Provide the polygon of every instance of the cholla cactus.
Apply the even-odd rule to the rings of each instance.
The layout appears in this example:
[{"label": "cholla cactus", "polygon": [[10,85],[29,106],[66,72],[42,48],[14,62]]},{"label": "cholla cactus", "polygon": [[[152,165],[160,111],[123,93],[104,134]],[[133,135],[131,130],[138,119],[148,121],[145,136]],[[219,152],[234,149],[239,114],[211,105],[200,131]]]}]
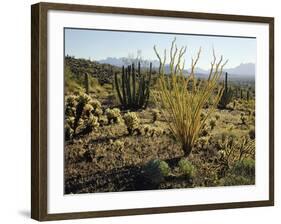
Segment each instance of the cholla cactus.
[{"label": "cholla cactus", "polygon": [[110,142],[113,148],[120,151],[123,151],[124,147],[124,142],[119,140],[115,140],[117,141],[110,140]]},{"label": "cholla cactus", "polygon": [[213,119],[211,120],[210,120],[209,124],[211,128],[212,131],[216,125],[216,121]]},{"label": "cholla cactus", "polygon": [[101,108],[101,103],[96,99],[92,99],[90,102],[90,103],[96,111],[97,108]]},{"label": "cholla cactus", "polygon": [[243,114],[245,113],[241,113],[240,115],[240,119],[242,124],[244,125],[248,124],[246,123],[247,121],[247,119],[245,115]]},{"label": "cholla cactus", "polygon": [[76,111],[77,101],[77,96],[73,95],[70,95],[66,97],[65,100],[65,116],[74,116]]},{"label": "cholla cactus", "polygon": [[98,117],[98,119],[100,126],[103,126],[108,124],[108,120],[106,116],[102,115]]},{"label": "cholla cactus", "polygon": [[65,102],[67,106],[69,106],[73,107],[76,106],[77,102],[76,103],[77,99],[77,96],[75,95],[68,95],[67,97],[66,95]]},{"label": "cholla cactus", "polygon": [[96,108],[93,112],[94,115],[98,117],[101,117],[99,116],[103,115],[103,110],[100,108]]},{"label": "cholla cactus", "polygon": [[88,114],[88,117],[91,112],[92,114],[93,109],[94,109],[92,105],[88,103],[88,104],[85,105],[83,109],[83,113],[86,114]]},{"label": "cholla cactus", "polygon": [[220,116],[218,113],[216,114],[215,115],[215,119],[218,120],[219,120]]},{"label": "cholla cactus", "polygon": [[159,110],[155,109],[153,109],[152,112],[153,119],[152,122],[155,123],[158,119],[159,121],[160,115],[160,114]]},{"label": "cholla cactus", "polygon": [[91,97],[88,95],[84,93],[81,93],[78,97],[78,103],[82,103],[85,104],[89,103],[91,101]]},{"label": "cholla cactus", "polygon": [[139,131],[137,132],[141,131],[139,129],[139,125],[140,123],[136,113],[132,112],[129,112],[124,115],[124,120],[127,127],[127,129],[130,135],[131,135],[135,132],[133,131]]},{"label": "cholla cactus", "polygon": [[101,111],[101,106],[99,102],[94,100],[92,100],[90,96],[84,93],[80,93],[78,96],[72,95],[66,97],[65,114],[65,135],[66,139],[69,139],[75,137],[77,133],[86,133],[91,131],[95,128],[99,126],[98,119],[93,113],[95,110],[100,109]]},{"label": "cholla cactus", "polygon": [[65,128],[64,126],[65,132],[65,140],[67,140],[72,139],[73,135],[73,133],[74,133],[72,128],[71,127],[68,123],[65,123]]},{"label": "cholla cactus", "polygon": [[81,119],[83,123],[81,126],[81,130],[79,130],[83,133],[88,133],[97,128],[98,127],[99,127],[98,117],[97,117],[92,114],[88,115],[90,116],[83,118],[85,119]]},{"label": "cholla cactus", "polygon": [[161,136],[164,132],[164,130],[163,129],[159,127],[155,127],[150,125],[143,125],[141,128],[141,132],[142,134],[150,137],[157,136]]},{"label": "cholla cactus", "polygon": [[120,110],[117,108],[112,108],[114,109],[107,108],[105,112],[106,115],[108,119],[108,123],[120,123],[122,120],[121,113],[120,115]]}]

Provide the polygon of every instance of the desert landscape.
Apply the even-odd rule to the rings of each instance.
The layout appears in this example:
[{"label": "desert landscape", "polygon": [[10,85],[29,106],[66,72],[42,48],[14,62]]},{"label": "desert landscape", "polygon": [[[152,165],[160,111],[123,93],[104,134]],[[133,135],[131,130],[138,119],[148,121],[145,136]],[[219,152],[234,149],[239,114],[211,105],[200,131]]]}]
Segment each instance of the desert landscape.
[{"label": "desert landscape", "polygon": [[184,68],[184,58],[186,54],[186,47],[177,47],[175,38],[163,53],[159,51],[156,42],[153,52],[158,60],[158,64],[136,57],[127,58],[123,65],[116,65],[91,59],[79,58],[69,55],[65,55],[64,75],[65,79],[65,129],[64,168],[65,194],[166,189],[244,185],[255,185],[255,77],[239,75],[230,70],[224,69],[227,62],[223,57],[219,57],[213,52],[208,72],[197,71],[197,63],[200,59],[200,48],[192,59],[190,69]]}]

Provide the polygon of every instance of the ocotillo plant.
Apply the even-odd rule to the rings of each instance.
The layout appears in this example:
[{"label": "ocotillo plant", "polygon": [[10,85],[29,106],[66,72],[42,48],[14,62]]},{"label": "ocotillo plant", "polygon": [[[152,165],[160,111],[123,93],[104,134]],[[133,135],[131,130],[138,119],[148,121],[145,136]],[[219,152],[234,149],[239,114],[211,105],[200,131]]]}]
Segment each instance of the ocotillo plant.
[{"label": "ocotillo plant", "polygon": [[240,99],[243,99],[243,91],[244,90],[240,89]]},{"label": "ocotillo plant", "polygon": [[84,75],[84,82],[86,94],[89,94],[89,75],[90,74],[86,73]]},{"label": "ocotillo plant", "polygon": [[[211,69],[208,78],[198,86],[197,85],[198,80],[195,76],[195,68],[200,56],[201,48],[199,51],[196,58],[192,60],[191,71],[188,75],[184,74],[184,62],[183,58],[186,51],[185,47],[178,49],[174,39],[170,51],[170,75],[165,75],[166,50],[164,53],[164,57],[162,59],[154,45],[154,50],[159,60],[160,64],[159,84],[160,86],[158,91],[152,92],[156,102],[162,110],[162,114],[169,125],[170,129],[174,136],[180,143],[185,157],[188,157],[192,150],[195,142],[198,138],[199,134],[206,123],[206,121],[215,110],[222,94],[222,86],[219,86],[218,82],[221,76],[224,65],[222,56],[219,61],[216,60],[215,53],[213,62],[211,64]],[[213,103],[209,105],[209,109],[205,112],[205,116],[202,118],[203,109],[212,97]]]},{"label": "ocotillo plant", "polygon": [[132,110],[145,109],[147,106],[150,94],[150,85],[152,70],[152,63],[150,63],[150,68],[148,74],[141,73],[140,63],[139,61],[137,72],[135,70],[134,64],[125,68],[123,65],[122,69],[122,73],[121,80],[117,77],[117,73],[115,73],[115,88],[117,92],[118,97],[121,104],[122,108]]},{"label": "ocotillo plant", "polygon": [[222,96],[218,104],[218,108],[221,109],[225,109],[227,105],[231,102],[233,95],[233,90],[229,88],[228,87],[228,74],[226,71],[225,76],[224,87],[223,91]]}]

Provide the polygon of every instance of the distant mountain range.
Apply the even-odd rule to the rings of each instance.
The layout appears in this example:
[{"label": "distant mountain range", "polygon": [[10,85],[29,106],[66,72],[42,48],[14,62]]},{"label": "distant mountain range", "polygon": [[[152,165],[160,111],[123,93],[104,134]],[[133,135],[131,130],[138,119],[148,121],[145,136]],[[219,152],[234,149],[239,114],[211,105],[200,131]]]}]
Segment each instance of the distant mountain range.
[{"label": "distant mountain range", "polygon": [[[229,73],[231,75],[245,76],[250,77],[254,77],[255,75],[255,64],[253,63],[241,63],[241,64],[233,68],[224,69],[224,71]],[[126,61],[128,61],[128,58],[124,57],[118,58],[112,57],[108,57],[108,58],[101,60],[97,61],[100,63],[105,64],[109,64],[115,66],[121,67],[124,65],[126,65]],[[144,63],[147,67],[151,61],[152,65],[154,68],[159,67],[159,63],[157,60],[153,60],[149,61],[148,60]],[[209,70],[205,70],[201,68],[197,67],[195,71],[197,71],[195,72],[202,75],[206,75],[209,74]],[[169,71],[169,67],[167,64],[164,69],[168,72]],[[144,66],[143,64],[142,67]],[[189,68],[188,71],[190,70]]]}]

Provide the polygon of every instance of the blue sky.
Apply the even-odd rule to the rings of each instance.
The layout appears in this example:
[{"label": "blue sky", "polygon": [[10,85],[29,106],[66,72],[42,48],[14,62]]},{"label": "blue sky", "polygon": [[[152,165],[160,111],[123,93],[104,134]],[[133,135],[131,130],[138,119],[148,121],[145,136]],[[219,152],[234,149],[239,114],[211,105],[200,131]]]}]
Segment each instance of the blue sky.
[{"label": "blue sky", "polygon": [[191,57],[194,57],[201,46],[202,50],[200,58],[197,66],[204,69],[208,69],[212,58],[212,50],[214,47],[217,57],[223,55],[225,59],[229,60],[225,68],[232,68],[244,63],[256,63],[256,38],[223,37],[209,36],[170,34],[149,33],[113,31],[74,29],[67,28],[65,31],[65,54],[81,58],[96,60],[106,59],[108,57],[126,57],[130,54],[136,55],[138,50],[141,50],[143,59],[153,60],[157,59],[153,49],[154,44],[160,53],[163,53],[164,49],[169,49],[172,41],[176,36],[177,40],[176,43],[178,47],[183,46],[187,46],[187,52],[185,56],[186,68],[190,67]]}]

